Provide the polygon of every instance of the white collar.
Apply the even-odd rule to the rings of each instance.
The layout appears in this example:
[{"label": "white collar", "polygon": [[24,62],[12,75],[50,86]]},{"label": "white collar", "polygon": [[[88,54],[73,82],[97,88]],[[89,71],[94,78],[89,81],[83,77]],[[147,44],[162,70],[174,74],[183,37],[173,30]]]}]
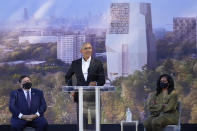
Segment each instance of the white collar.
[{"label": "white collar", "polygon": [[82,62],[90,62],[91,60],[91,56],[85,61],[83,57],[82,58]]},{"label": "white collar", "polygon": [[26,93],[27,93],[27,91],[30,93],[31,93],[31,87],[29,90],[24,90],[23,88],[23,92]]}]

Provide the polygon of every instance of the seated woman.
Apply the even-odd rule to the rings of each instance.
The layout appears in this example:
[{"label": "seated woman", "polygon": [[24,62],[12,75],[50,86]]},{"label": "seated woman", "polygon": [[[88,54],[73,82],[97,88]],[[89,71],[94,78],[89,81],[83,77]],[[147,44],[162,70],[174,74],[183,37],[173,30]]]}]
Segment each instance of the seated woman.
[{"label": "seated woman", "polygon": [[164,74],[160,76],[157,82],[157,85],[156,92],[149,95],[149,96],[146,103],[146,107],[150,114],[146,120],[145,118],[144,125],[147,131],[162,131],[162,127],[163,128],[168,125],[177,124],[178,122],[179,112],[178,114],[177,108],[178,100],[178,96],[174,88],[174,82],[171,76],[166,74]]}]

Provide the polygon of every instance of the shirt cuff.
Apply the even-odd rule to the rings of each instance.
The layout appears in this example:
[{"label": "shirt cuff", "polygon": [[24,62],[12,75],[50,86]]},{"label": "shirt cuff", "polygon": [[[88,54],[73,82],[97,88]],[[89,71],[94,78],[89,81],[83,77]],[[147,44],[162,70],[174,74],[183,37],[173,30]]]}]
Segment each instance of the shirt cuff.
[{"label": "shirt cuff", "polygon": [[23,115],[21,112],[18,116],[19,119],[21,119]]},{"label": "shirt cuff", "polygon": [[40,115],[39,112],[37,110],[36,114],[39,118]]}]

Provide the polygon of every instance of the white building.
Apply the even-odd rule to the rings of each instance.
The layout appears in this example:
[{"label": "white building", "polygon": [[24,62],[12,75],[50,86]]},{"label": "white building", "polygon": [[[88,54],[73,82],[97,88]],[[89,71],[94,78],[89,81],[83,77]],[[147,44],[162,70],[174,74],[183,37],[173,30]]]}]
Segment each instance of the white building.
[{"label": "white building", "polygon": [[31,44],[46,43],[55,43],[57,42],[57,38],[56,34],[53,34],[52,31],[45,31],[41,29],[37,28],[32,28],[30,29],[24,30],[20,32],[19,40],[19,44],[26,43]]},{"label": "white building", "polygon": [[[141,70],[142,67],[148,63],[148,53],[151,49],[155,49],[152,46],[151,40],[153,40],[153,39],[149,37],[153,37],[152,34],[146,34],[152,32],[152,23],[151,18],[149,19],[147,18],[148,10],[145,10],[146,4],[144,3],[112,3],[111,6],[110,14],[111,18],[109,28],[106,36],[107,64],[108,78],[112,80],[113,80],[117,77],[123,76],[127,76],[132,73],[136,70]],[[148,3],[147,6],[151,6]],[[151,14],[148,15],[151,16]],[[148,30],[151,29],[151,31]],[[149,48],[147,47],[150,46]]]},{"label": "white building", "polygon": [[81,55],[80,50],[81,46],[85,40],[85,35],[81,35],[75,34],[73,35],[68,35],[58,36],[57,47],[57,58],[61,60],[66,63],[70,63],[69,64],[74,60],[79,59],[77,58],[81,58]]},{"label": "white building", "polygon": [[19,36],[19,44],[26,43],[32,44],[45,43],[51,43],[49,42],[56,43],[57,41],[57,36]]}]

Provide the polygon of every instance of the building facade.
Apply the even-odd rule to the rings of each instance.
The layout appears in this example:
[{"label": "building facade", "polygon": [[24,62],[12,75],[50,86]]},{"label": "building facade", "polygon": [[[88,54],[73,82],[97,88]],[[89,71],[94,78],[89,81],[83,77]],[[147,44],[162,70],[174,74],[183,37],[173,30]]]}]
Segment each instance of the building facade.
[{"label": "building facade", "polygon": [[192,43],[196,43],[196,17],[174,17],[173,20],[173,30],[174,36],[176,41],[187,42]]},{"label": "building facade", "polygon": [[80,50],[81,46],[85,41],[85,35],[82,35],[74,34],[72,35],[62,35],[58,36],[57,45],[57,58],[63,61],[64,62],[69,64],[73,62],[72,61],[77,59],[82,57],[81,56]]},{"label": "building facade", "polygon": [[156,52],[153,33],[152,32],[152,22],[150,4],[146,3],[112,3],[110,9],[110,21],[109,26],[106,37],[106,47],[107,63],[108,79],[114,80],[116,77],[127,76],[137,70],[141,70],[143,66],[147,65],[151,67],[155,67],[156,57]]}]

